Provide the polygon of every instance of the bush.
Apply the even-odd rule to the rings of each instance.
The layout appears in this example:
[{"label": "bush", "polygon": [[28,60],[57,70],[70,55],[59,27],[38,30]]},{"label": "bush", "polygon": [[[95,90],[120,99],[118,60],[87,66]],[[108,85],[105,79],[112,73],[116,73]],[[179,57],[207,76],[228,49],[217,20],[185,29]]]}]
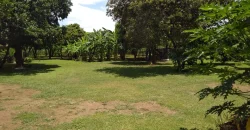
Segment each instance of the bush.
[{"label": "bush", "polygon": [[25,64],[26,63],[31,63],[33,60],[33,58],[27,57],[24,59]]},{"label": "bush", "polygon": [[7,59],[7,63],[14,63],[15,60],[13,56],[8,56]]}]

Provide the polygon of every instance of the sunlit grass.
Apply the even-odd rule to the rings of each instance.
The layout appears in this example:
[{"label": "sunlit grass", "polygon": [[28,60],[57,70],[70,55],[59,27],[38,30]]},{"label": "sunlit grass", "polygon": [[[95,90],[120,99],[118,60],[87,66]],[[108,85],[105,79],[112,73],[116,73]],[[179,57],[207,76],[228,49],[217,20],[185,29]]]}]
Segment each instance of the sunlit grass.
[{"label": "sunlit grass", "polygon": [[222,103],[223,99],[215,99],[209,98],[200,102],[196,94],[195,93],[202,89],[202,88],[209,87],[209,84],[219,82],[218,75],[214,74],[211,75],[195,73],[178,73],[174,70],[173,66],[168,63],[159,65],[147,65],[147,63],[136,63],[130,62],[130,64],[122,62],[85,63],[81,62],[57,60],[43,60],[39,61],[35,61],[24,70],[20,71],[14,70],[8,65],[3,72],[0,72],[0,83],[11,84],[18,84],[25,88],[35,89],[41,91],[41,94],[35,96],[36,98],[49,99],[51,100],[63,98],[68,99],[82,99],[88,101],[105,102],[117,100],[130,103],[154,101],[163,106],[167,107],[172,110],[176,111],[176,114],[167,116],[151,113],[147,114],[119,115],[107,113],[101,113],[90,116],[83,117],[72,122],[50,127],[53,129],[75,129],[98,130],[102,129],[107,130],[120,130],[124,129],[128,130],[141,129],[147,129],[151,130],[166,129],[195,128],[205,129],[210,128],[215,128],[217,118],[214,116],[208,116],[206,119],[204,115],[207,109],[216,104]]}]

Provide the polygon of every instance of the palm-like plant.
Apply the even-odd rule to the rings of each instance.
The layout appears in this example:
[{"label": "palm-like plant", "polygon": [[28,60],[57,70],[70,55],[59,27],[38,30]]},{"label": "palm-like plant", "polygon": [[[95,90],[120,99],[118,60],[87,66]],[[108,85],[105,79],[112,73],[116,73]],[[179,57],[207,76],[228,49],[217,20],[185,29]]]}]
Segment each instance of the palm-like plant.
[{"label": "palm-like plant", "polygon": [[91,33],[87,34],[87,36],[80,39],[72,44],[68,44],[65,48],[66,52],[71,55],[78,55],[80,54],[85,60],[87,56],[88,57],[88,61],[90,62],[94,60],[94,58],[97,58],[98,61],[103,61],[106,54],[106,56],[107,60],[111,60],[112,51],[114,50],[115,44],[116,43],[115,40],[114,33],[111,31],[104,28],[101,30],[95,30]]}]

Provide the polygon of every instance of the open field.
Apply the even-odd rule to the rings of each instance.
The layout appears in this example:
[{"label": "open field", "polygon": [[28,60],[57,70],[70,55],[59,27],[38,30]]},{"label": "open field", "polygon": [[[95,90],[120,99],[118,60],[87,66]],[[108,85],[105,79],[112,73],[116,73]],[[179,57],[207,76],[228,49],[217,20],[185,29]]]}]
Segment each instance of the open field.
[{"label": "open field", "polygon": [[[63,130],[63,129],[104,130],[173,130],[197,128],[202,130],[211,128],[215,130],[217,124],[221,123],[216,116],[204,116],[206,110],[212,106],[223,102],[223,99],[215,99],[210,98],[200,101],[195,93],[206,87],[214,87],[219,84],[218,74],[220,69],[214,69],[213,74],[209,75],[201,70],[194,70],[191,72],[177,73],[170,63],[162,63],[158,65],[149,65],[143,62],[121,62],[85,63],[72,61],[54,60],[43,60],[39,61],[35,61],[24,70],[13,70],[11,65],[7,65],[0,73],[0,129],[54,129]],[[244,85],[236,85],[241,89],[249,89]]]}]

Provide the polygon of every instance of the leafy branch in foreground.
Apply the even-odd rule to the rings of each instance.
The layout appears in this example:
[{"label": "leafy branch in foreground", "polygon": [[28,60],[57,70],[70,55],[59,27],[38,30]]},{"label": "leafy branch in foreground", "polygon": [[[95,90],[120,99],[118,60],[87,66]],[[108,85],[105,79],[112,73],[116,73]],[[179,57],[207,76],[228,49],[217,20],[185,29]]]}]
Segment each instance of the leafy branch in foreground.
[{"label": "leafy branch in foreground", "polygon": [[[185,32],[191,33],[192,41],[198,41],[203,43],[198,52],[209,55],[221,54],[222,51],[226,55],[230,57],[235,61],[248,61],[250,57],[250,51],[249,53],[250,46],[249,41],[250,43],[250,1],[246,0],[239,1],[232,1],[226,5],[214,4],[208,4],[201,8],[202,13],[199,19],[201,27],[193,30],[189,30]],[[243,91],[238,89],[234,87],[236,83],[246,84],[250,84],[250,68],[242,68],[243,72],[236,69],[232,70],[225,68],[225,72],[219,75],[222,84],[214,88],[206,88],[198,92],[200,100],[202,100],[211,95],[214,99],[222,97],[226,100],[230,97],[235,96],[245,99],[245,102],[240,105],[236,103],[236,99],[231,101],[226,101],[221,105],[214,106],[207,111],[206,115],[211,114],[216,114],[220,116],[223,112],[229,112],[234,121],[238,122],[238,124],[241,124],[250,118],[250,93],[247,91]],[[195,54],[198,56],[201,54]]]}]

